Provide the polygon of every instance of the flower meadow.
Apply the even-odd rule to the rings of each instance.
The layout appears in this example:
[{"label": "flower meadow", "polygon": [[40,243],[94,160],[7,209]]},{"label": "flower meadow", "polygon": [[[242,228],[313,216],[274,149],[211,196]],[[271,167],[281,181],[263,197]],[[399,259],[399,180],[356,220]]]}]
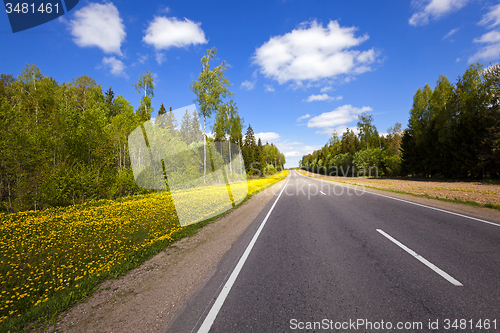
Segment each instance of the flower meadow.
[{"label": "flower meadow", "polygon": [[[167,192],[160,192],[155,194],[128,197],[113,201],[109,200],[91,201],[82,205],[52,208],[41,211],[29,211],[12,214],[0,214],[0,332],[12,332],[21,330],[27,323],[54,319],[56,314],[65,309],[79,299],[89,296],[99,283],[127,271],[166,247],[175,240],[187,235],[180,226],[171,193]],[[176,193],[176,204],[196,210],[203,206],[207,217],[219,213],[223,207],[209,204],[217,199],[215,194],[222,192],[215,186]],[[232,186],[248,186],[248,195],[254,194],[287,176],[287,170],[270,177],[249,180]]]}]

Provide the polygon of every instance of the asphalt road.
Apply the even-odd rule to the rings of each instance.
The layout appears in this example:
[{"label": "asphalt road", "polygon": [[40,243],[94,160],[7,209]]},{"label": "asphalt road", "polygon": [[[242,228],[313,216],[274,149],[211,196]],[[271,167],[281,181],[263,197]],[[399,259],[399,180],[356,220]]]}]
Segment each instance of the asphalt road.
[{"label": "asphalt road", "polygon": [[309,178],[292,171],[281,193],[277,194],[223,259],[214,273],[176,316],[169,326],[166,332],[221,332],[225,333],[242,332],[500,332],[500,225],[487,221],[439,210],[336,184]]}]

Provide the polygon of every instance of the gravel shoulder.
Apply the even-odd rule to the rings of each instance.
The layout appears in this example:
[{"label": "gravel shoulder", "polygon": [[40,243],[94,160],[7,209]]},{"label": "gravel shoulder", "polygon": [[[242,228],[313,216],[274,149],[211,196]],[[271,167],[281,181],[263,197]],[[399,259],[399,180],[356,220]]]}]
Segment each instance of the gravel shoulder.
[{"label": "gravel shoulder", "polygon": [[91,298],[80,301],[67,311],[61,314],[57,323],[48,328],[45,332],[79,332],[86,333],[109,332],[117,333],[144,332],[163,332],[176,313],[206,279],[210,277],[221,259],[283,185],[286,181],[282,181],[253,196],[242,205],[202,228],[193,236],[184,238],[174,243],[164,251],[119,278],[106,281],[95,291]]}]

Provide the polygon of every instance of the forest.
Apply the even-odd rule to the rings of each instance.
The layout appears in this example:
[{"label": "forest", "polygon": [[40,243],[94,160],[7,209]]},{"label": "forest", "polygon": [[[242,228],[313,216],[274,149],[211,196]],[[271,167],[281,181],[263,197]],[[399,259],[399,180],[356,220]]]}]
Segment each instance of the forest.
[{"label": "forest", "polygon": [[365,113],[358,116],[357,134],[348,128],[340,137],[334,132],[326,145],[322,148],[302,157],[299,166],[308,171],[335,176],[346,176],[427,177],[457,179],[498,179],[500,175],[500,65],[492,65],[485,68],[480,64],[472,64],[453,86],[445,76],[440,76],[433,90],[427,83],[423,88],[419,88],[413,97],[407,128],[402,130],[399,123],[388,129],[386,135],[380,135],[373,123],[373,115]]},{"label": "forest", "polygon": [[[42,210],[49,207],[73,205],[99,199],[112,199],[124,196],[152,192],[136,185],[131,167],[128,138],[134,129],[150,120],[153,112],[154,78],[150,71],[145,71],[133,85],[142,96],[140,104],[136,109],[121,95],[116,95],[112,88],[105,90],[91,77],[82,75],[67,83],[57,81],[51,77],[44,75],[36,65],[28,64],[16,78],[11,74],[0,74],[0,204],[0,212],[10,213],[28,210]],[[158,115],[166,122],[163,127],[170,126],[171,136],[178,143],[199,141],[234,143],[241,148],[247,175],[256,177],[282,170],[285,160],[275,145],[256,140],[252,127],[248,125],[245,136],[243,135],[244,119],[239,116],[233,93],[229,91],[230,84],[224,74],[226,67],[224,60],[219,66],[210,69],[210,63],[217,50],[212,47],[201,60],[202,68],[198,79],[190,87],[200,108],[194,113],[185,112],[179,123],[171,109],[167,111],[163,103],[159,103]],[[207,136],[207,121],[214,117],[211,137]]]}]

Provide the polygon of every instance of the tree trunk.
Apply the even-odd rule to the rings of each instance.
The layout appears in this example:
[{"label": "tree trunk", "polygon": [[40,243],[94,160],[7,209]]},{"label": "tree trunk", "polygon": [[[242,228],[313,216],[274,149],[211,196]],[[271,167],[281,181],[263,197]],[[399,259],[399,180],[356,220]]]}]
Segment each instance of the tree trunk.
[{"label": "tree trunk", "polygon": [[204,187],[206,183],[206,114],[204,114],[204,167],[203,182]]}]

